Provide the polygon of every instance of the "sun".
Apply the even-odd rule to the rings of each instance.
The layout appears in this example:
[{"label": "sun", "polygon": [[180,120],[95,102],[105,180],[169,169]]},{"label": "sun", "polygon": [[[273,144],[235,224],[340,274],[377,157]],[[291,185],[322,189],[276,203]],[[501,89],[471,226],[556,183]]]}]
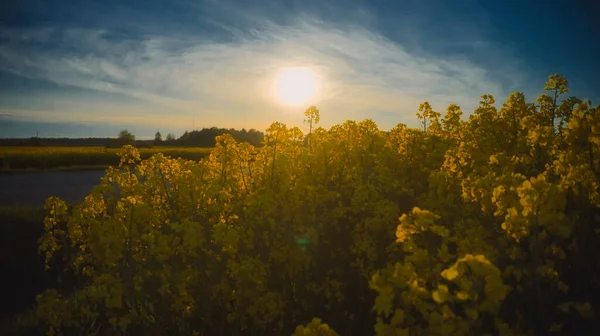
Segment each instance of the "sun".
[{"label": "sun", "polygon": [[310,69],[303,67],[295,67],[291,68],[286,68],[282,70],[276,81],[276,95],[278,99],[285,103],[293,105],[299,105],[304,104],[314,96],[316,92],[316,81],[314,73]]}]

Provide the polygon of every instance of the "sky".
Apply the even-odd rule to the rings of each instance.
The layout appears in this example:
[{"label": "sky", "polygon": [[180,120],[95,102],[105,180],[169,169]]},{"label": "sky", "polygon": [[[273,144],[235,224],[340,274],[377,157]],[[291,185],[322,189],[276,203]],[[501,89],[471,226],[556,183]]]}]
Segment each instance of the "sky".
[{"label": "sky", "polygon": [[[156,131],[181,135],[184,131],[206,127],[240,128],[264,130],[275,120],[304,129],[303,111],[311,105],[319,107],[322,126],[329,127],[349,119],[360,121],[370,117],[384,131],[400,123],[415,127],[418,121],[415,114],[420,103],[429,101],[434,109],[443,113],[450,103],[459,104],[466,116],[476,108],[483,93],[494,94],[499,107],[512,91],[522,91],[531,102],[543,92],[543,86],[549,75],[559,73],[569,80],[572,95],[591,100],[595,106],[600,102],[600,23],[596,16],[600,9],[597,1],[509,0],[449,0],[445,1],[423,0],[301,0],[185,0],[115,0],[101,1],[79,0],[19,0],[0,3],[0,137],[93,137],[116,136],[124,127],[141,139],[152,137]],[[287,104],[276,96],[274,87],[281,72],[290,67],[309,68],[316,80],[316,95],[299,105]]]}]

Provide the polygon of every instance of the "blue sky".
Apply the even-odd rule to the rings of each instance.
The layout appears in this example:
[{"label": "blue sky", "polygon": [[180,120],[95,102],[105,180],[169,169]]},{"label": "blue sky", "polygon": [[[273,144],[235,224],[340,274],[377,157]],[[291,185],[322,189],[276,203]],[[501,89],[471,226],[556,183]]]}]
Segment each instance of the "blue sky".
[{"label": "blue sky", "polygon": [[[216,126],[265,130],[273,120],[303,127],[303,109],[315,103],[321,111],[321,123],[327,127],[349,119],[360,120],[371,117],[384,130],[401,122],[416,127],[415,113],[420,103],[427,100],[439,111],[444,111],[448,104],[457,103],[466,114],[474,110],[482,93],[493,93],[500,103],[513,91],[523,91],[531,101],[541,93],[548,75],[558,72],[569,80],[572,94],[597,104],[600,98],[597,81],[600,76],[600,27],[593,17],[600,9],[594,1],[491,1],[450,0],[444,1],[338,0],[322,1],[225,0],[167,1],[54,1],[24,0],[1,3],[0,8],[0,137],[30,137],[39,131],[40,136],[113,136],[126,127],[140,138],[150,137],[157,131],[179,135],[187,129]],[[272,88],[280,69],[297,66],[310,68],[318,79],[318,93],[304,106],[288,106],[275,98]]]}]

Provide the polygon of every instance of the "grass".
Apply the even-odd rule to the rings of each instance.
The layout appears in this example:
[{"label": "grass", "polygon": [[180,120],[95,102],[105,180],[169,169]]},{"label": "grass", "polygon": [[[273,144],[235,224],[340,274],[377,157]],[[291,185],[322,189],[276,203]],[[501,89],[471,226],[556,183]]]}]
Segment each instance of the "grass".
[{"label": "grass", "polygon": [[37,249],[38,245],[37,241],[43,233],[43,224],[44,212],[43,208],[17,207],[11,207],[1,206],[0,212],[0,271],[3,275],[3,285],[0,289],[0,295],[3,299],[0,303],[0,334],[23,334],[11,329],[16,327],[15,322],[16,315],[24,314],[21,318],[20,324],[26,323],[25,319],[31,311],[35,302],[35,296],[56,283],[56,274],[49,271],[44,271],[44,265],[43,256],[39,255]]},{"label": "grass", "polygon": [[[34,147],[12,146],[4,146],[0,148],[0,172],[20,172],[46,170],[74,170],[97,169],[104,169],[112,165],[117,165],[119,161],[117,154],[120,148],[90,147]],[[155,147],[151,148],[139,148],[141,159],[146,159],[158,153],[162,153],[166,156],[176,157],[191,160],[199,160],[206,156],[210,153],[211,148],[187,147]]]}]

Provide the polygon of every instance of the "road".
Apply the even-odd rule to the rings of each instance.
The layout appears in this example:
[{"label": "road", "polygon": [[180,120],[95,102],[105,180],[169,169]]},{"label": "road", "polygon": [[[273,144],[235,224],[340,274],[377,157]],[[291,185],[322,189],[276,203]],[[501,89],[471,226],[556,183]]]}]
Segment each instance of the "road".
[{"label": "road", "polygon": [[46,172],[18,173],[0,174],[0,206],[16,206],[41,207],[45,204],[45,200],[51,196],[57,196],[71,204],[81,201],[84,197],[88,195],[99,182],[104,173],[102,170],[97,171],[80,171]]}]

